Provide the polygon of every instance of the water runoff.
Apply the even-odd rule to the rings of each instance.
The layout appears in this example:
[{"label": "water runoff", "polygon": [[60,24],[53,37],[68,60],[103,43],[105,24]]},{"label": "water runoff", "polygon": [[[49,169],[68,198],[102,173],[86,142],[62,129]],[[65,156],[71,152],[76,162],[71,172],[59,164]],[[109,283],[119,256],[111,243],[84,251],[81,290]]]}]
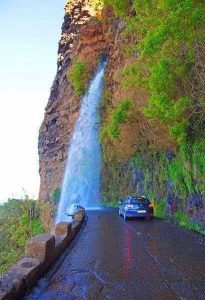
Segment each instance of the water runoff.
[{"label": "water runoff", "polygon": [[105,68],[107,63],[105,58],[99,65],[90,83],[88,91],[83,97],[79,114],[68,150],[68,155],[60,199],[57,212],[56,223],[67,221],[69,220],[68,214],[72,214],[73,206],[76,204],[85,207],[90,207],[98,205],[100,194],[99,192],[100,188],[100,175],[101,151],[99,141],[99,108],[100,100],[103,88],[103,83]]}]

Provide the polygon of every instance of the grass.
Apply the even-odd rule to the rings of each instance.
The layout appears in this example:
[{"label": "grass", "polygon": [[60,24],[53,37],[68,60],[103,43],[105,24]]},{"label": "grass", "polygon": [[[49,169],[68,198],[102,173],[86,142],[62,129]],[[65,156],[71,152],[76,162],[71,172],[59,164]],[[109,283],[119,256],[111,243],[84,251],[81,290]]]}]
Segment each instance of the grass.
[{"label": "grass", "polygon": [[205,235],[205,231],[201,226],[199,223],[191,222],[193,221],[189,220],[187,213],[183,211],[178,211],[174,213],[173,216],[174,223],[180,225],[178,226],[183,227],[190,230],[198,232],[203,235]]}]

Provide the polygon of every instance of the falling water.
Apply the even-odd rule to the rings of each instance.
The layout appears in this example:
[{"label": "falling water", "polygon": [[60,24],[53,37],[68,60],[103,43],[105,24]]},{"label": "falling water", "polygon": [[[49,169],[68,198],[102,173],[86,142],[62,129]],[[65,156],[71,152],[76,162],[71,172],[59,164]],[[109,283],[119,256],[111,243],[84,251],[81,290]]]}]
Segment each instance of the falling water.
[{"label": "falling water", "polygon": [[72,204],[78,204],[85,207],[98,205],[99,201],[100,173],[100,164],[101,154],[99,140],[99,104],[103,87],[103,78],[106,65],[106,61],[102,61],[99,65],[89,87],[88,91],[83,98],[79,114],[68,151],[68,156],[60,200],[57,213],[56,223],[69,220],[67,214],[71,213]]}]

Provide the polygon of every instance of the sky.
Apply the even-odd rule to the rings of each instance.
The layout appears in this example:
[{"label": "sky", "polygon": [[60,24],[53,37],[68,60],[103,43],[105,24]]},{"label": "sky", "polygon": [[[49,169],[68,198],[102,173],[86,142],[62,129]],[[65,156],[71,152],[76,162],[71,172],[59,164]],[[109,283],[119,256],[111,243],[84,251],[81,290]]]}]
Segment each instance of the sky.
[{"label": "sky", "polygon": [[25,194],[32,198],[37,198],[39,188],[38,161],[38,132],[44,116],[44,110],[48,100],[50,90],[56,71],[58,41],[60,37],[61,28],[63,20],[65,0],[37,0],[33,1],[23,0],[0,0],[0,203],[10,198],[23,198]]}]

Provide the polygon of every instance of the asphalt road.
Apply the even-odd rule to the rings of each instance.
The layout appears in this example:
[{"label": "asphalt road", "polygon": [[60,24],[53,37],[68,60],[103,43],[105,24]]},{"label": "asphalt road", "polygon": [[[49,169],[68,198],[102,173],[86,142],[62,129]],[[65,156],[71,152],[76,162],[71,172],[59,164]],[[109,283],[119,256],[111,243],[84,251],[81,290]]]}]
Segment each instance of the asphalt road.
[{"label": "asphalt road", "polygon": [[149,221],[138,219],[125,221],[120,216],[119,218],[117,209],[106,209],[95,211],[88,211],[86,223],[81,230],[77,238],[69,248],[67,252],[45,278],[40,281],[38,286],[27,299],[32,300],[36,299],[45,300],[63,300],[86,299],[90,300],[99,299],[124,299],[128,300],[137,299],[162,299],[166,300],[177,299],[205,299],[205,237],[193,232],[187,231],[171,223],[156,219]]}]

